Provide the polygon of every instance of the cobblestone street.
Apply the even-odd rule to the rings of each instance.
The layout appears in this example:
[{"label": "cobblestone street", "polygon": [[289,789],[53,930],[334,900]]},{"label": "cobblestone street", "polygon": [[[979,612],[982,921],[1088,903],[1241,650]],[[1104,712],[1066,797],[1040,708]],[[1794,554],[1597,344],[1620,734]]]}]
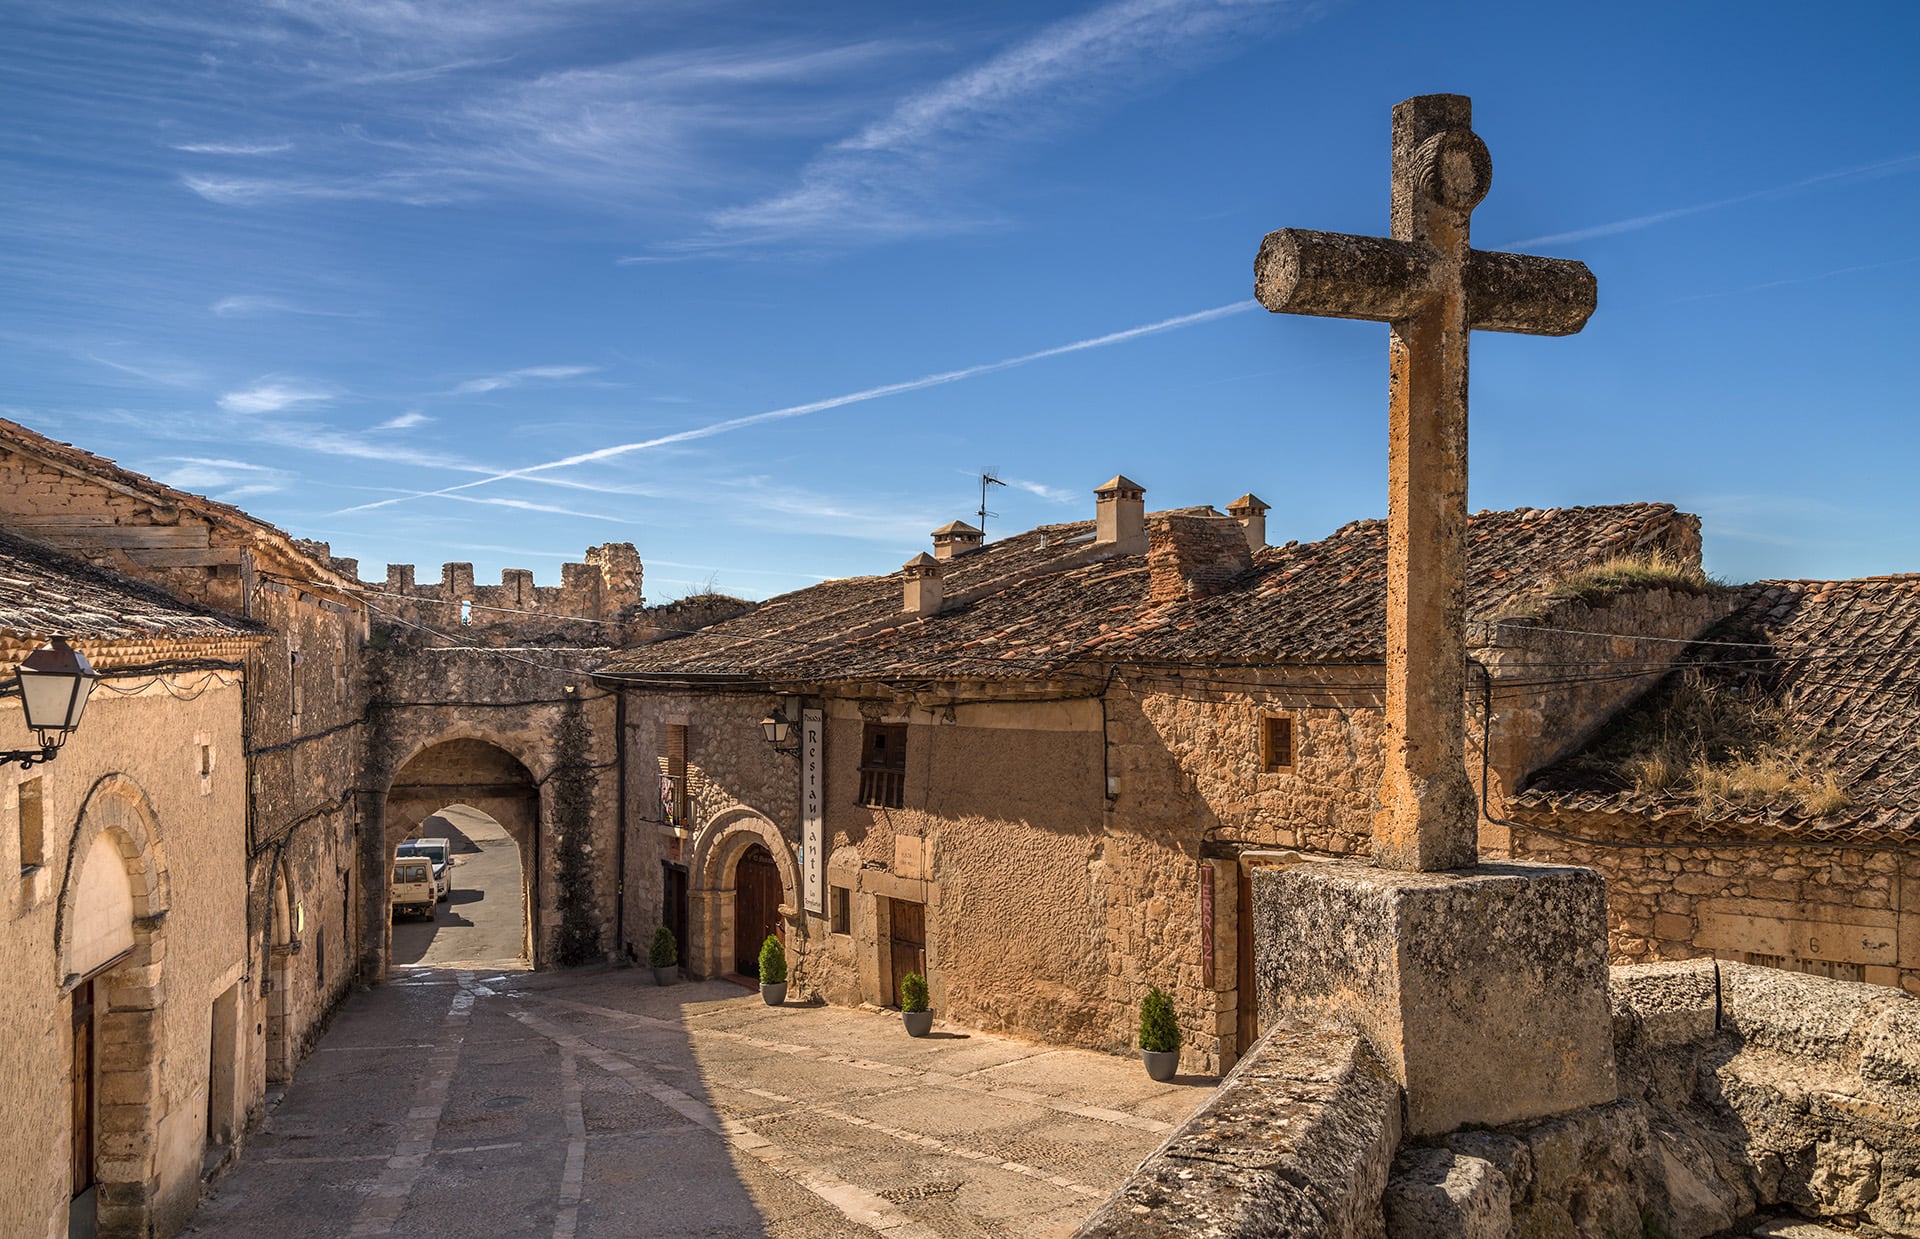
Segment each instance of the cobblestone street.
[{"label": "cobblestone street", "polygon": [[1149,1151],[1208,1095],[1210,1078],[1151,1083],[1136,1059],[1046,1047],[939,1025],[930,1039],[909,1039],[895,1013],[820,1007],[768,1008],[757,995],[722,981],[655,987],[643,969],[558,972],[423,971],[353,998],[195,1217],[188,1234],[254,1239],[259,1235],[568,1236],[1044,1236],[1069,1234]]}]

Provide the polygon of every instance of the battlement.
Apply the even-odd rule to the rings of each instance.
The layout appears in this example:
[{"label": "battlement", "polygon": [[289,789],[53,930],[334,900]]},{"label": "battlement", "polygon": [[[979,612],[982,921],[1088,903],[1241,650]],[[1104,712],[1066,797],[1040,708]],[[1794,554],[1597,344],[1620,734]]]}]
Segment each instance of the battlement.
[{"label": "battlement", "polygon": [[[581,562],[563,563],[559,586],[537,586],[531,569],[505,568],[498,585],[477,585],[471,562],[443,563],[439,583],[419,584],[414,564],[387,564],[385,582],[363,581],[376,626],[415,625],[448,634],[463,633],[477,644],[498,645],[521,643],[619,646],[631,643],[645,634],[642,562],[633,544],[622,542],[590,547]],[[326,543],[306,543],[308,552],[325,558],[342,574],[359,580],[357,560],[333,557]]]}]

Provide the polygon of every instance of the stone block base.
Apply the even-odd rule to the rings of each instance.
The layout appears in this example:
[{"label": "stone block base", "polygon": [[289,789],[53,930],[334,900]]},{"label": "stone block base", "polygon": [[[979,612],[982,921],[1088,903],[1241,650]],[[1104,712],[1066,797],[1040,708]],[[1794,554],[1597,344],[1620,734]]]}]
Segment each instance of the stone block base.
[{"label": "stone block base", "polygon": [[1258,999],[1263,1027],[1275,1029],[1305,1014],[1331,1013],[1362,1031],[1405,1092],[1407,1135],[1442,1134],[1469,1123],[1491,1126],[1539,1118],[1612,1101],[1617,1093],[1608,999],[1604,881],[1590,869],[1506,862],[1438,873],[1402,872],[1341,863],[1257,870],[1253,876]]}]

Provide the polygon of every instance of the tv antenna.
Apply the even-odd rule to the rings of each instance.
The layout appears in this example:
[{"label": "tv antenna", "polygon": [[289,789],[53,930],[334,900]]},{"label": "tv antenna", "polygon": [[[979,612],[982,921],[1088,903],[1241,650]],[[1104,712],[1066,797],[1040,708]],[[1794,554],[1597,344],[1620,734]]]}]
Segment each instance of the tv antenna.
[{"label": "tv antenna", "polygon": [[980,475],[981,487],[981,505],[978,511],[980,532],[984,543],[987,517],[999,517],[997,512],[988,511],[987,505],[988,487],[991,485],[1006,486],[1005,482],[995,476],[990,468],[982,471]]}]

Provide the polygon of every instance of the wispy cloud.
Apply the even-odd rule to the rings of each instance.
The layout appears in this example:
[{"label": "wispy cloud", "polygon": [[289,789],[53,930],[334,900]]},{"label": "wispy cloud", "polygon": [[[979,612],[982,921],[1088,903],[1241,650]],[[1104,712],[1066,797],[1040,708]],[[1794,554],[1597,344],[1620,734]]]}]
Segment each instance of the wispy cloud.
[{"label": "wispy cloud", "polygon": [[514,387],[536,380],[563,380],[595,373],[601,368],[594,366],[564,365],[529,367],[469,380],[457,384],[450,393],[455,395],[478,394]]},{"label": "wispy cloud", "polygon": [[1030,494],[1052,503],[1063,504],[1077,501],[1080,497],[1078,492],[1037,482],[1008,477],[999,479],[1010,487]]},{"label": "wispy cloud", "polygon": [[96,353],[82,353],[86,360],[149,383],[172,387],[193,387],[204,381],[204,376],[197,368],[180,363],[144,360],[136,363],[102,356]]},{"label": "wispy cloud", "polygon": [[287,409],[330,400],[334,394],[326,390],[283,381],[262,381],[248,388],[228,393],[220,397],[217,403],[222,410],[238,414],[253,414],[276,413]]},{"label": "wispy cloud", "polygon": [[1732,289],[1677,298],[1680,303],[1750,294],[1780,287],[1809,283],[1844,275],[1909,265],[1920,261],[1920,255],[1882,262],[1851,265],[1797,277],[1767,281]]},{"label": "wispy cloud", "polygon": [[180,456],[166,458],[153,474],[166,484],[226,501],[278,492],[291,482],[294,474],[284,469],[229,458]]},{"label": "wispy cloud", "polygon": [[360,511],[389,506],[416,498],[442,497],[480,486],[619,457],[637,452],[719,435],[750,426],[792,418],[961,381],[1068,354],[1107,347],[1163,332],[1211,321],[1258,308],[1256,301],[1245,300],[992,362],[870,388],[842,395],[726,420],[641,441],[620,444],[508,471],[457,486],[360,505],[341,511]]},{"label": "wispy cloud", "polygon": [[710,234],[662,249],[664,257],[800,236],[883,238],[975,227],[986,216],[957,206],[953,188],[1037,141],[1050,137],[1095,106],[1198,59],[1231,50],[1233,37],[1315,9],[1295,0],[1120,0],[1048,26],[994,56],[898,103],[884,116],[818,153],[799,174],[798,184],[779,194],[712,214]]},{"label": "wispy cloud", "polygon": [[211,142],[173,145],[172,149],[188,153],[228,156],[259,156],[283,153],[294,149],[294,143],[287,141],[261,143],[231,143]]},{"label": "wispy cloud", "polygon": [[209,307],[214,314],[224,317],[254,317],[274,314],[334,318],[361,318],[360,312],[322,309],[296,304],[277,297],[249,294],[235,294],[218,299]]},{"label": "wispy cloud", "polygon": [[376,431],[408,429],[433,422],[432,418],[417,410],[413,410],[403,413],[371,428]]},{"label": "wispy cloud", "polygon": [[1779,185],[1705,202],[1653,212],[1571,231],[1528,238],[1504,244],[1501,248],[1519,248],[1571,243],[1636,231],[1677,219],[1703,214],[1746,203],[1791,195],[1813,187],[1839,182],[1870,179],[1920,168],[1920,151],[1882,160],[1816,174]]}]

